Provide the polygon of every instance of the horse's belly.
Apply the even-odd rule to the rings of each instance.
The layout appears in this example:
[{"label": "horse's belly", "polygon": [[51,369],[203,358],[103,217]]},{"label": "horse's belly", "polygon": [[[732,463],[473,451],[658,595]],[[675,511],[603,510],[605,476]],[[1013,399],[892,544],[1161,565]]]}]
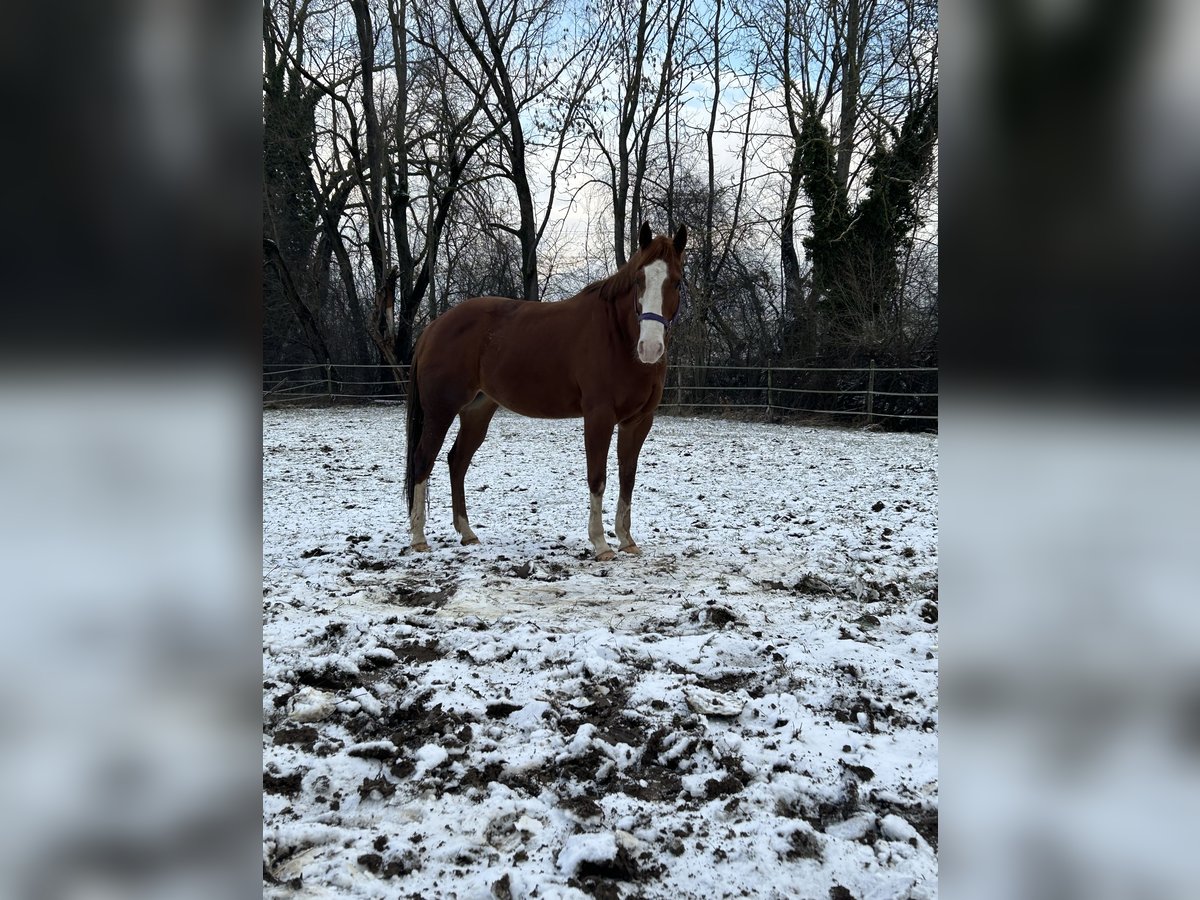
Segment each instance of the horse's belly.
[{"label": "horse's belly", "polygon": [[519,414],[537,418],[570,418],[582,415],[579,391],[570,372],[570,368],[560,356],[532,351],[516,352],[512,347],[494,344],[485,352],[480,369],[481,389],[503,407]]},{"label": "horse's belly", "polygon": [[523,392],[489,390],[486,386],[483,391],[503,408],[527,417],[553,419],[581,417],[582,413],[578,399],[540,394],[536,396]]}]

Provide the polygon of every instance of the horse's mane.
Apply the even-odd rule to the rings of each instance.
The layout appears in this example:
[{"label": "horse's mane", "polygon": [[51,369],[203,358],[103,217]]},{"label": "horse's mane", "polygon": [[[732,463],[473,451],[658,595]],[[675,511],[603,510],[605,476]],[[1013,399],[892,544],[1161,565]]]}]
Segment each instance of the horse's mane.
[{"label": "horse's mane", "polygon": [[632,289],[635,283],[636,273],[639,267],[632,265],[637,258],[636,254],[623,266],[611,275],[588,284],[579,292],[580,296],[587,295],[598,295],[601,300],[608,302],[625,295]]},{"label": "horse's mane", "polygon": [[662,257],[662,252],[655,253],[657,240],[646,248],[637,252],[621,267],[614,274],[588,284],[579,292],[580,296],[589,294],[596,295],[607,303],[624,296],[635,287],[637,273],[642,266]]}]

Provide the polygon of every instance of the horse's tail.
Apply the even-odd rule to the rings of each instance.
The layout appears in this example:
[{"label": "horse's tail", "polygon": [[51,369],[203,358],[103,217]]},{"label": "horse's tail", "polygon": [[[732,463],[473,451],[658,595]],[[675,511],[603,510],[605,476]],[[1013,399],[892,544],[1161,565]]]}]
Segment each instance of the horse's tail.
[{"label": "horse's tail", "polygon": [[424,416],[418,385],[418,354],[414,352],[411,363],[407,402],[407,449],[405,475],[405,490],[408,510],[411,517],[415,488],[415,464],[416,450],[423,432]]}]

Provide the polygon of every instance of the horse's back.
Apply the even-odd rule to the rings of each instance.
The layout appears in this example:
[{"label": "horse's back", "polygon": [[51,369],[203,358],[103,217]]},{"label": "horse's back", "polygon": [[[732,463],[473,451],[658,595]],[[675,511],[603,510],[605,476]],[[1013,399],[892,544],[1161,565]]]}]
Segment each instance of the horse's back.
[{"label": "horse's back", "polygon": [[430,344],[427,352],[451,354],[477,359],[483,356],[490,344],[525,355],[530,352],[544,352],[547,347],[559,347],[577,333],[580,323],[578,305],[564,301],[553,303],[524,301],[505,297],[483,296],[468,299],[447,310],[426,328],[419,343]]},{"label": "horse's back", "polygon": [[488,336],[494,332],[498,324],[510,316],[516,305],[523,302],[509,298],[487,296],[471,298],[455,305],[432,321],[423,331],[414,350],[415,361],[421,366],[442,368],[447,364],[476,361],[482,353]]},{"label": "horse's back", "polygon": [[575,348],[582,330],[584,310],[578,304],[567,301],[548,303],[487,296],[468,299],[445,312],[426,328],[418,343],[414,360],[424,377],[434,377],[465,397],[481,391],[506,408],[528,416],[555,418],[580,416],[579,392],[573,371]]},{"label": "horse's back", "polygon": [[503,297],[483,296],[468,299],[448,309],[427,326],[422,335],[422,340],[430,343],[469,339],[475,331],[484,333],[498,321],[509,317],[523,301]]}]

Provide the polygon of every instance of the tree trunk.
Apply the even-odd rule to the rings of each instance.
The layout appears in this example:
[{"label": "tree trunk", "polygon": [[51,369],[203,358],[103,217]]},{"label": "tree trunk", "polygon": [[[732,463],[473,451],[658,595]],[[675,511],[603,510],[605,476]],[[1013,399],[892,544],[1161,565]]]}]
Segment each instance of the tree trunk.
[{"label": "tree trunk", "polygon": [[847,191],[859,109],[860,77],[861,0],[849,0],[845,28],[842,87],[840,101],[840,117],[836,175],[837,182],[843,192]]},{"label": "tree trunk", "polygon": [[314,314],[302,300],[292,275],[275,242],[269,239],[264,238],[263,242],[265,261],[273,267],[278,275],[283,292],[293,309],[316,358],[329,362],[331,358],[326,342]]},{"label": "tree trunk", "polygon": [[367,207],[368,241],[377,293],[383,284],[387,257],[384,232],[383,183],[385,164],[384,146],[377,113],[373,87],[374,53],[374,28],[367,0],[349,0],[354,14],[358,40],[363,94],[362,98],[365,127],[367,173],[359,172],[359,180],[362,185]]},{"label": "tree trunk", "polygon": [[626,223],[630,222],[632,234],[637,235],[640,224],[636,220],[639,210],[629,208],[631,156],[630,139],[639,105],[647,32],[648,0],[640,0],[638,8],[638,21],[634,52],[630,67],[625,73],[626,89],[622,101],[618,132],[618,168],[613,216],[615,261],[619,269],[627,260]]},{"label": "tree trunk", "polygon": [[783,278],[785,319],[789,329],[785,336],[783,349],[790,361],[797,362],[809,356],[814,352],[815,338],[812,322],[805,307],[799,258],[796,248],[795,220],[801,186],[801,149],[798,143],[794,145],[788,172],[788,191],[785,201],[781,224],[781,265]]},{"label": "tree trunk", "polygon": [[398,268],[393,267],[375,292],[374,305],[370,326],[371,337],[376,346],[385,365],[389,365],[397,385],[403,384],[405,380],[402,360],[398,357],[396,351],[397,345],[411,345],[411,324],[396,321],[394,313],[396,301],[396,285],[399,274]]}]

